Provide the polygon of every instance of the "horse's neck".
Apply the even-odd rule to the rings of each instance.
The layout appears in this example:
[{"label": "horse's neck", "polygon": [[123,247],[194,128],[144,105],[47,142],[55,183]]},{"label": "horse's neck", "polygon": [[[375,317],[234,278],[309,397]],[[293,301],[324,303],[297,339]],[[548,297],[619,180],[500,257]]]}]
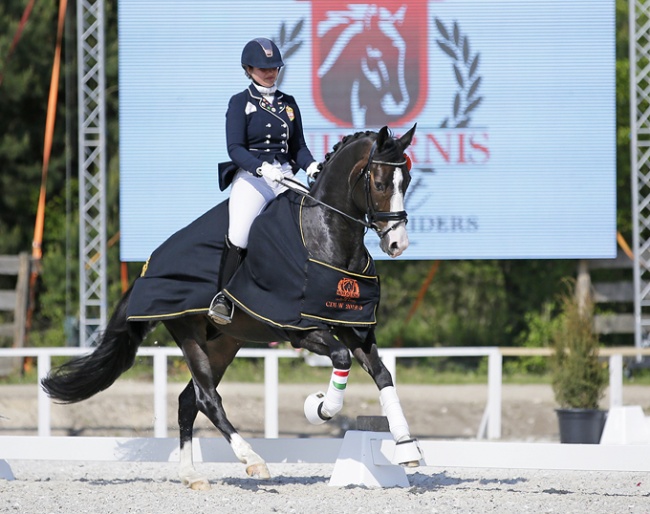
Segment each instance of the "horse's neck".
[{"label": "horse's neck", "polygon": [[[307,247],[312,257],[335,266],[358,272],[363,271],[367,264],[367,252],[364,245],[365,226],[353,220],[363,221],[364,213],[359,211],[353,197],[355,187],[359,187],[359,182],[350,183],[350,171],[372,144],[367,138],[358,138],[340,149],[311,190],[312,195],[323,204],[307,203],[312,206],[305,210],[303,229]],[[321,204],[333,207],[335,210],[327,208]]]},{"label": "horse's neck", "polygon": [[342,268],[357,272],[363,271],[367,264],[367,253],[363,242],[364,234],[363,226],[345,218],[339,214],[320,206],[307,209],[308,213],[303,220],[303,232],[306,246],[311,258]]},{"label": "horse's neck", "polygon": [[306,241],[309,252],[310,258],[326,263],[332,266],[348,270],[354,272],[360,273],[367,267],[367,254],[365,251],[362,237],[357,241],[352,243],[348,241],[344,243],[334,237],[327,238],[318,238],[311,241]]}]

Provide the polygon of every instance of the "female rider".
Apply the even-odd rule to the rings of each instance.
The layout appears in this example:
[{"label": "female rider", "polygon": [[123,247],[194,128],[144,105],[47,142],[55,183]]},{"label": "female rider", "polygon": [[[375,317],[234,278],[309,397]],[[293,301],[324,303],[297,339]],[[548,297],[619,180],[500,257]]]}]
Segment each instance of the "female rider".
[{"label": "female rider", "polygon": [[229,226],[221,259],[218,285],[219,291],[212,301],[207,315],[217,324],[230,324],[233,310],[232,302],[220,291],[228,282],[244,259],[251,225],[269,202],[286,189],[281,183],[285,177],[292,177],[302,167],[311,179],[319,172],[320,166],[315,160],[305,142],[299,108],[294,98],[278,90],[276,84],[280,68],[284,65],[279,49],[269,38],[256,38],[246,43],[241,56],[241,64],[251,82],[247,89],[231,97],[226,114],[226,137],[228,153],[232,161],[219,164],[219,180],[221,191],[231,185],[229,200]]}]

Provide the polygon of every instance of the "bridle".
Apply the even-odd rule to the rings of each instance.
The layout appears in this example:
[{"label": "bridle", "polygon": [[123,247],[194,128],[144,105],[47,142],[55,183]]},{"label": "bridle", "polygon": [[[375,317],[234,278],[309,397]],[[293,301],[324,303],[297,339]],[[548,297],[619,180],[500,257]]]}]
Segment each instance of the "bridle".
[{"label": "bridle", "polygon": [[[375,160],[373,158],[376,151],[376,141],[374,141],[371,148],[367,162],[352,187],[353,192],[362,177],[364,180],[364,185],[367,207],[365,216],[369,225],[378,235],[381,239],[404,222],[405,226],[408,221],[406,210],[398,211],[376,211],[372,199],[370,183],[371,174],[370,165],[375,164],[397,167],[403,166],[407,163],[406,159],[400,162],[391,162]],[[395,223],[382,232],[376,224],[378,222],[387,222],[390,221],[397,221]]]},{"label": "bridle", "polygon": [[[407,163],[406,159],[400,162],[390,162],[374,160],[373,158],[376,150],[376,141],[374,141],[369,154],[367,162],[359,174],[352,187],[352,192],[356,188],[360,180],[364,178],[364,187],[367,207],[365,211],[364,219],[356,218],[324,202],[315,198],[303,189],[306,187],[300,182],[294,179],[286,177],[280,182],[287,188],[355,222],[375,231],[381,240],[391,231],[399,227],[403,222],[406,226],[408,220],[406,211],[376,211],[372,199],[370,184],[370,176],[371,178],[370,166],[373,164],[385,165],[397,167],[405,165]],[[382,231],[377,224],[379,222],[387,222],[390,221],[396,221],[396,223]]]}]

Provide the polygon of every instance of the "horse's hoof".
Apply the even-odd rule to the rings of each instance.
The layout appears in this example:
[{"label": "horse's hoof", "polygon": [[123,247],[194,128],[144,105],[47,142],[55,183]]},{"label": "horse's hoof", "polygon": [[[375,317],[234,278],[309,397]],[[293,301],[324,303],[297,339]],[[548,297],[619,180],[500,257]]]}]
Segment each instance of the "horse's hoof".
[{"label": "horse's hoof", "polygon": [[190,489],[200,491],[206,491],[211,489],[209,481],[204,478],[197,477],[193,478],[186,478],[182,479],[182,483]]},{"label": "horse's hoof", "polygon": [[206,491],[211,489],[210,483],[206,480],[200,480],[198,481],[192,482],[189,486],[190,489],[200,491]]},{"label": "horse's hoof", "polygon": [[260,479],[270,479],[271,477],[270,473],[265,463],[258,463],[250,465],[246,468],[246,472],[250,477]]},{"label": "horse's hoof", "polygon": [[331,419],[331,417],[324,417],[321,413],[322,406],[325,398],[325,393],[319,391],[308,396],[305,401],[304,406],[304,413],[307,420],[314,425],[320,425]]},{"label": "horse's hoof", "polygon": [[406,439],[396,443],[395,448],[394,460],[393,461],[404,467],[419,467],[419,462],[422,458],[422,452],[416,439]]}]

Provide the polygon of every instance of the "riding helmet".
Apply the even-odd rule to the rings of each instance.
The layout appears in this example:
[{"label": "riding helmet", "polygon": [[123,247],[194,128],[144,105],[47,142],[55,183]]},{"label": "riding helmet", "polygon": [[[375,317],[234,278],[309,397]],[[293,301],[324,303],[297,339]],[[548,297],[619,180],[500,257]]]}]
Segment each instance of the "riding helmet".
[{"label": "riding helmet", "polygon": [[263,69],[272,68],[280,68],[284,65],[280,51],[274,42],[266,38],[257,38],[248,42],[242,51],[241,60],[242,67],[250,66]]}]

